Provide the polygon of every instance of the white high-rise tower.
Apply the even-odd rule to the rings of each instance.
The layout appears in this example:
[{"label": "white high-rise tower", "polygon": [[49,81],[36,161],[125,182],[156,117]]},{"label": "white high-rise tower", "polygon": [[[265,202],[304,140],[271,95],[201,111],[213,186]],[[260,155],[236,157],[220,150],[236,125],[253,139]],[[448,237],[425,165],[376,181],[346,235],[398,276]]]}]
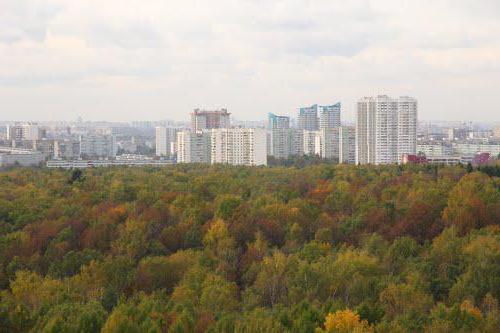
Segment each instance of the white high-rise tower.
[{"label": "white high-rise tower", "polygon": [[384,95],[375,97],[366,97],[359,100],[357,107],[356,136],[356,164],[382,164],[399,163],[403,154],[416,154],[416,148],[417,101],[409,97],[402,97],[395,99]]},{"label": "white high-rise tower", "polygon": [[398,104],[398,157],[400,160],[403,154],[407,154],[412,155],[416,154],[417,136],[417,112],[418,104],[416,99],[407,96],[399,97]]}]

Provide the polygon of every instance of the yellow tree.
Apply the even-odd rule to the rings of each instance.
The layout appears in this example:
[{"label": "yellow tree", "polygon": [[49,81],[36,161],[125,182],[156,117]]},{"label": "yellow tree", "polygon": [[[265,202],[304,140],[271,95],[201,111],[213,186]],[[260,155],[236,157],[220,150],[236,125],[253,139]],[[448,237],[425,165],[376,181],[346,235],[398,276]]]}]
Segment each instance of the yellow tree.
[{"label": "yellow tree", "polygon": [[234,240],[229,233],[226,223],[222,220],[218,219],[211,226],[205,236],[203,241],[205,246],[205,250],[209,257],[217,262],[217,271],[223,273],[229,279],[234,279],[236,274],[235,270],[238,257],[238,251]]},{"label": "yellow tree", "polygon": [[328,314],[325,321],[324,325],[325,329],[319,328],[315,329],[317,333],[369,333],[374,331],[372,327],[365,320],[361,320],[359,315],[352,311],[347,309]]}]

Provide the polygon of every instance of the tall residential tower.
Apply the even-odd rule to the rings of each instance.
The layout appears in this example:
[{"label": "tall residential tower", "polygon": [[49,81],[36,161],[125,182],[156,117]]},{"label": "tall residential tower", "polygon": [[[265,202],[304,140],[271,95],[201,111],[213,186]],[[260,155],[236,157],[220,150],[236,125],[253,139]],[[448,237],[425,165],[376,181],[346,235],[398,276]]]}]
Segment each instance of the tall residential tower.
[{"label": "tall residential tower", "polygon": [[319,108],[319,129],[331,129],[336,128],[341,126],[341,104],[340,102],[333,105],[321,106]]},{"label": "tall residential tower", "polygon": [[319,128],[318,109],[318,105],[312,105],[314,106],[300,108],[299,112],[298,121],[298,128],[302,130],[315,131],[317,131]]},{"label": "tall residential tower", "polygon": [[359,100],[357,106],[356,133],[356,164],[384,164],[399,163],[403,154],[416,154],[416,148],[417,101],[410,97],[401,97],[398,99],[391,98],[385,95],[380,95],[376,97],[365,97]]},{"label": "tall residential tower", "polygon": [[290,117],[277,115],[273,113],[269,113],[268,116],[268,129],[272,130],[273,129],[288,129],[290,126]]}]

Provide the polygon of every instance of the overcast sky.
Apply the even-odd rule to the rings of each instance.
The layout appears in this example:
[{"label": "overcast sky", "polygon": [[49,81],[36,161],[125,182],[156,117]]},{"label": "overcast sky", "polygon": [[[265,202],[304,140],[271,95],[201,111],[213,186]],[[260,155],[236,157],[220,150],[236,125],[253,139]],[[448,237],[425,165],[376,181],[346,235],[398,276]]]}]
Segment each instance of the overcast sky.
[{"label": "overcast sky", "polygon": [[202,0],[0,0],[0,120],[74,120],[80,115],[87,120],[128,120],[186,119],[193,108],[227,107],[237,119],[264,119],[269,111],[294,116],[300,106],[343,102],[343,119],[354,120],[354,104],[360,96],[381,94],[415,96],[419,101],[419,119],[500,121],[500,0],[488,0]]}]

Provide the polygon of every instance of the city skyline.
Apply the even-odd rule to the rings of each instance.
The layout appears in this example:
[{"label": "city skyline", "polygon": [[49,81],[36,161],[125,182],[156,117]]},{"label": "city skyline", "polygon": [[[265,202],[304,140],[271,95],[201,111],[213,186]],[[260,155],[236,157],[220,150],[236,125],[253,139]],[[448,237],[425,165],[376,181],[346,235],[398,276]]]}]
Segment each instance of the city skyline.
[{"label": "city skyline", "polygon": [[300,106],[318,103],[325,105],[342,102],[344,120],[354,121],[356,101],[361,97],[383,94],[394,96],[415,96],[419,101],[420,120],[497,121],[500,98],[496,92],[500,79],[498,61],[500,50],[498,12],[500,8],[498,1],[447,0],[437,1],[314,1],[235,1],[223,0],[209,3],[161,1],[105,1],[15,1],[4,0],[0,16],[0,93],[3,103],[1,120],[74,120],[79,116],[92,120],[184,119],[184,114],[198,107],[226,108],[241,120],[264,119],[269,112],[292,116]]}]

